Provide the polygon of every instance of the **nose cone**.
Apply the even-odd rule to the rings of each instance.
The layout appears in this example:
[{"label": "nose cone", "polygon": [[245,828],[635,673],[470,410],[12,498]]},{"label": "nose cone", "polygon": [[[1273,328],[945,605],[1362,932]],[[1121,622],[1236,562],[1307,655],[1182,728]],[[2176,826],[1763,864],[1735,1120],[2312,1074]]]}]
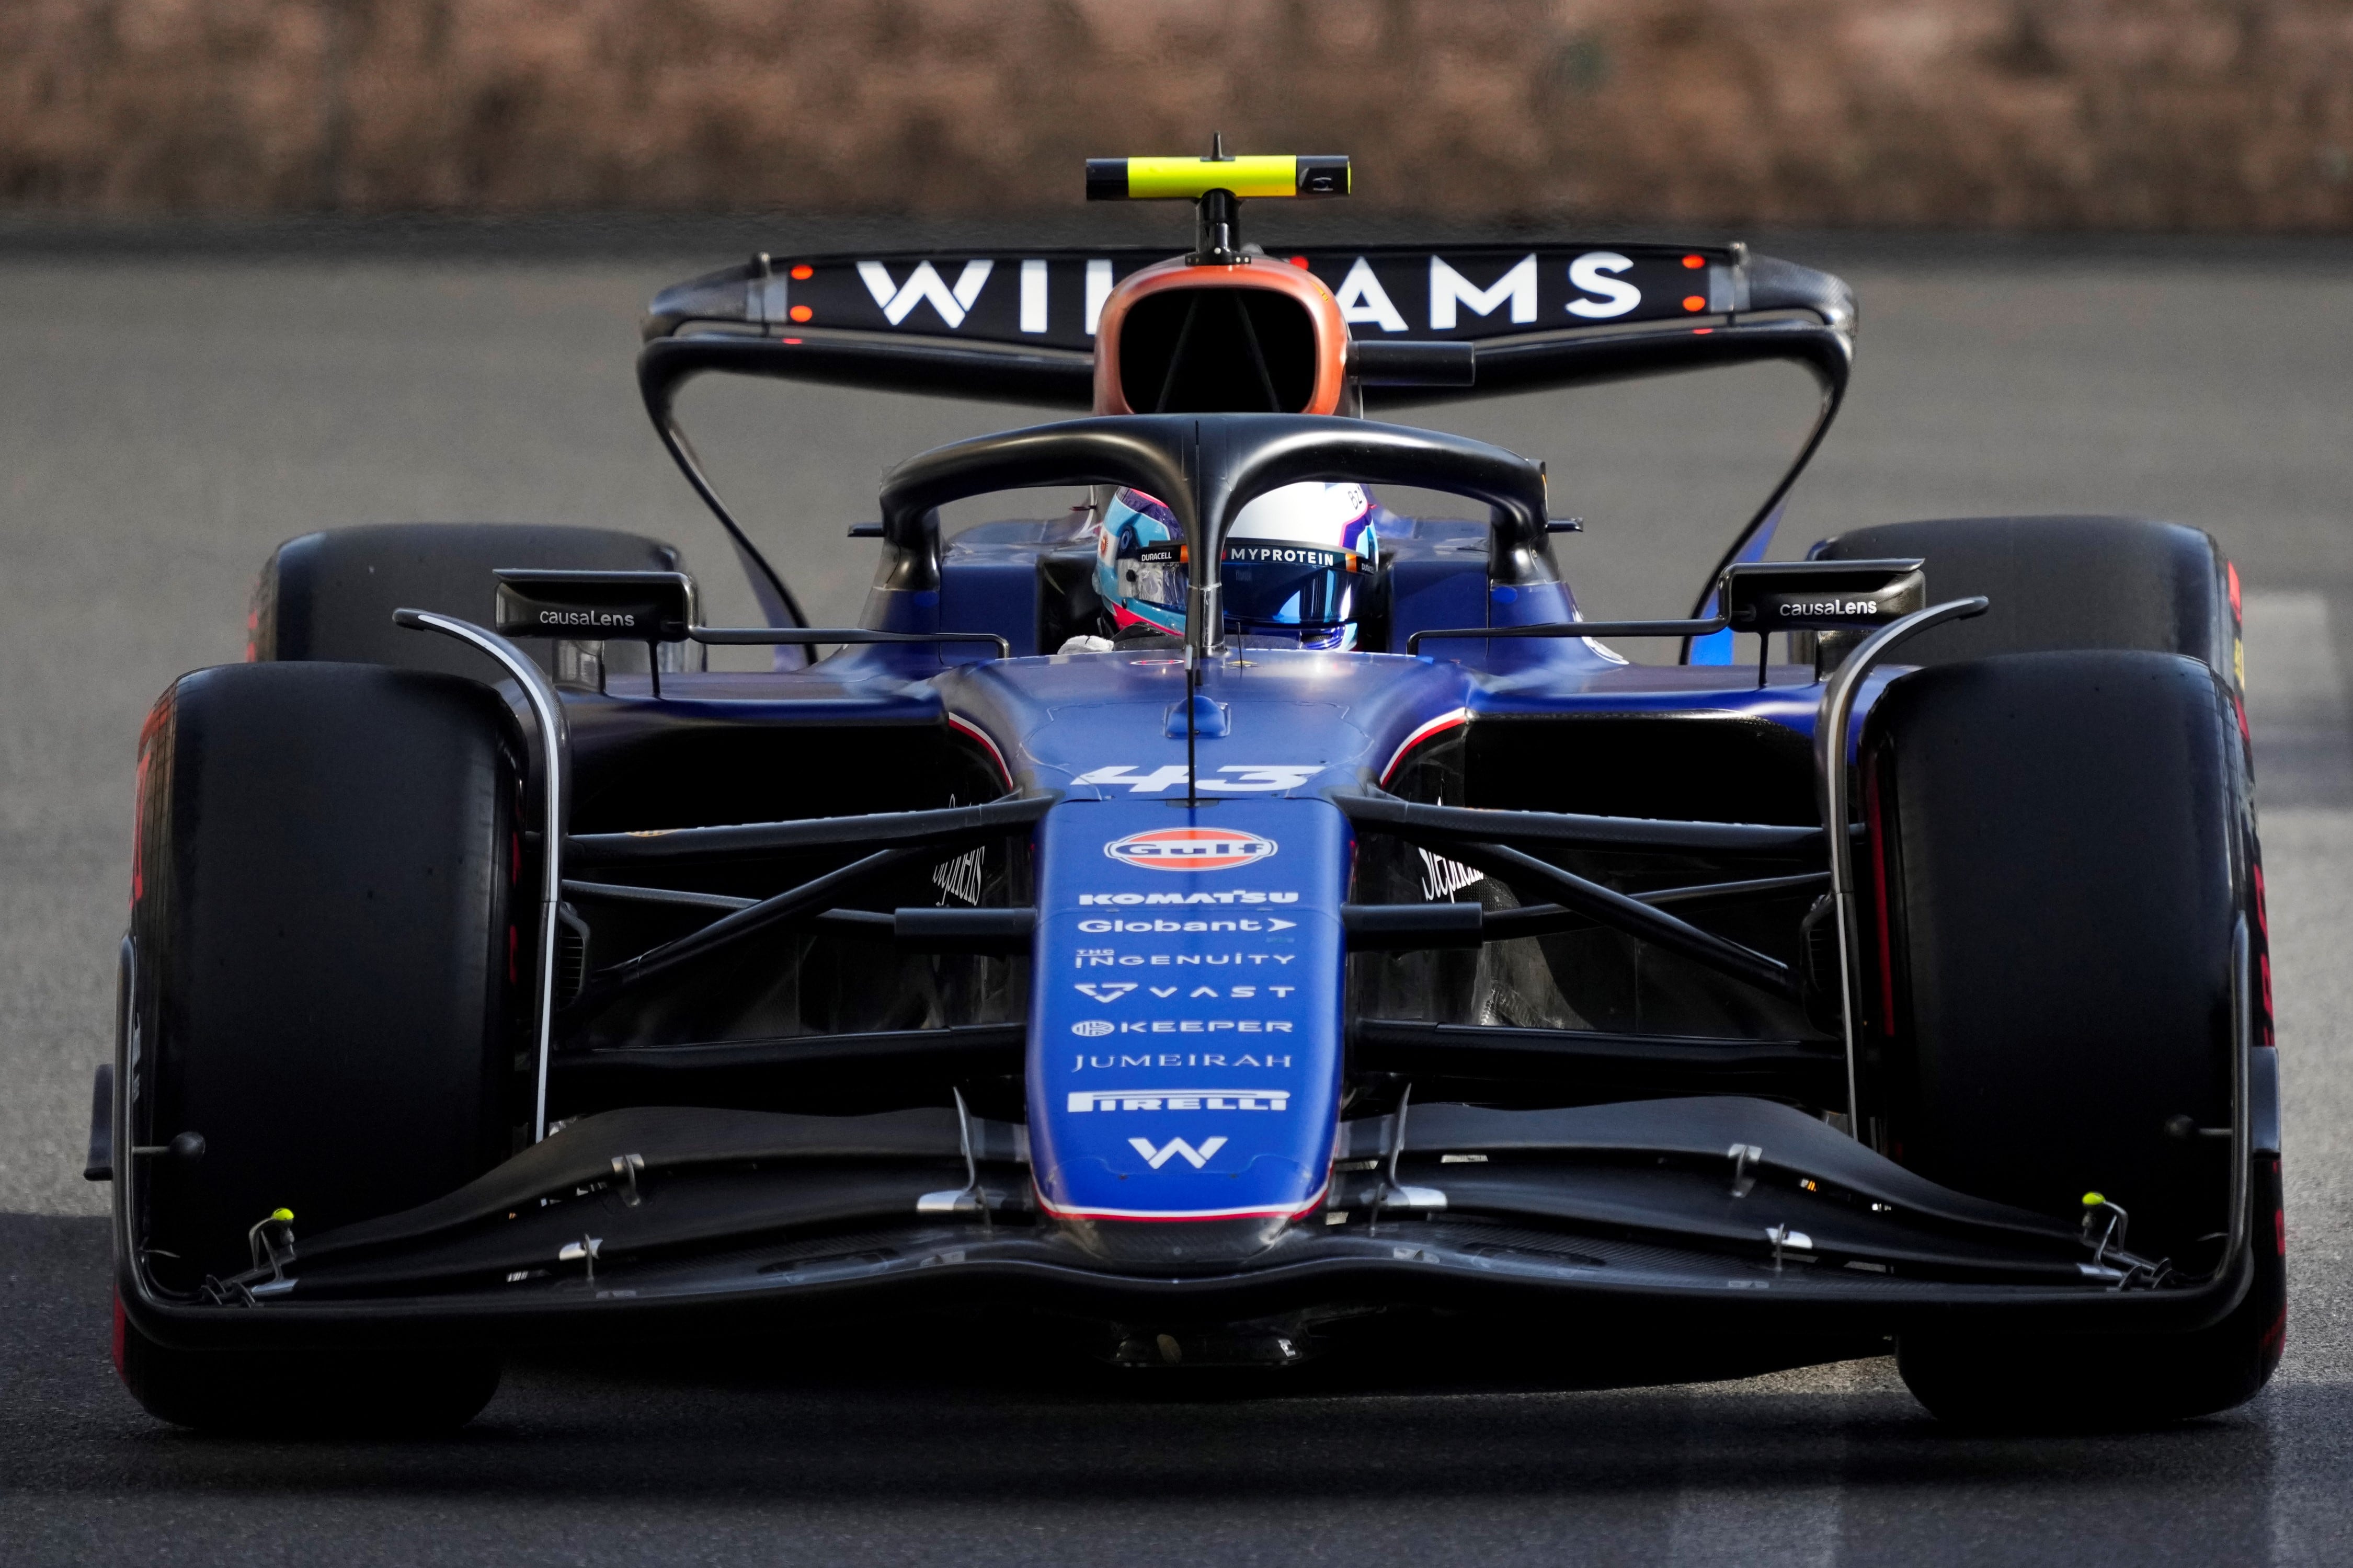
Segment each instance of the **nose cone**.
[{"label": "nose cone", "polygon": [[1068,1217],[1058,1219],[1058,1228],[1088,1253],[1103,1261],[1127,1268],[1145,1268],[1182,1272],[1245,1261],[1272,1247],[1295,1224],[1292,1216],[1276,1215],[1187,1221],[1145,1221]]},{"label": "nose cone", "polygon": [[1182,750],[1159,767],[1090,771],[1106,798],[1060,803],[1039,826],[1039,921],[1027,1068],[1030,1149],[1040,1211],[1092,1255],[1121,1265],[1177,1269],[1232,1263],[1262,1252],[1324,1201],[1338,1121],[1345,955],[1338,912],[1350,863],[1345,820],[1326,800],[1264,797],[1301,785],[1314,770],[1258,766],[1251,756],[1212,776],[1227,792],[1189,807],[1155,797],[1185,780]]}]

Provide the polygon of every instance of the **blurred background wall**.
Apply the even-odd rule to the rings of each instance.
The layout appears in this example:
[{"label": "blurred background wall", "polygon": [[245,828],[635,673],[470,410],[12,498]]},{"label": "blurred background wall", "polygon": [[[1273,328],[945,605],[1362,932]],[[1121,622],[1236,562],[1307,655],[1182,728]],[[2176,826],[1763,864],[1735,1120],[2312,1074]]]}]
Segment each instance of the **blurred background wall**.
[{"label": "blurred background wall", "polygon": [[1240,151],[1348,152],[1359,160],[1357,207],[1483,219],[2279,232],[2353,229],[2353,0],[7,0],[0,5],[0,210],[40,214],[791,210],[934,216],[1075,205],[1082,155],[1192,150],[1219,128]]}]

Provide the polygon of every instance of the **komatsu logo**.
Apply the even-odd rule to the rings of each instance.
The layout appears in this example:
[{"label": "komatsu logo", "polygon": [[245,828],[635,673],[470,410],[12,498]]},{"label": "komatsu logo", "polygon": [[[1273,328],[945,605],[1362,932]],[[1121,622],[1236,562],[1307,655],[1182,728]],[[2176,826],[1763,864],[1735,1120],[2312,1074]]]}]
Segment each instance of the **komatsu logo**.
[{"label": "komatsu logo", "polygon": [[1200,871],[1230,869],[1274,857],[1278,848],[1276,842],[1252,833],[1219,827],[1177,826],[1138,832],[1105,845],[1105,855],[1124,864],[1161,871]]},{"label": "komatsu logo", "polygon": [[1296,891],[1272,891],[1229,889],[1208,891],[1155,893],[1082,893],[1079,898],[1081,907],[1102,906],[1128,907],[1145,905],[1253,905],[1297,903],[1300,896]]}]

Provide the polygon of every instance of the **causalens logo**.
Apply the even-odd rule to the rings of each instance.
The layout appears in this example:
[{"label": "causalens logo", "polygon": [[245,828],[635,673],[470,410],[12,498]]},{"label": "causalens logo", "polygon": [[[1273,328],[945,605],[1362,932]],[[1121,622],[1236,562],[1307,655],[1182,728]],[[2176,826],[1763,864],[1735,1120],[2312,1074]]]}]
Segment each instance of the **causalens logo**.
[{"label": "causalens logo", "polygon": [[1139,832],[1106,845],[1105,853],[1112,858],[1132,866],[1167,871],[1228,870],[1272,858],[1278,850],[1277,843],[1262,837],[1232,829],[1199,826],[1179,826]]}]

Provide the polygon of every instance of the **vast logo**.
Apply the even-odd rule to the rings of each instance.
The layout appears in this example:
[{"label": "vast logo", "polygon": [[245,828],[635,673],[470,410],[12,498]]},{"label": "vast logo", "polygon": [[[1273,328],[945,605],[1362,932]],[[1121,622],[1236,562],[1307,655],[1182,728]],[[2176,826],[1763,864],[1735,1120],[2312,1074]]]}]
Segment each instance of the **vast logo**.
[{"label": "vast logo", "polygon": [[1105,845],[1105,853],[1113,859],[1131,865],[1157,870],[1176,871],[1226,870],[1272,858],[1279,847],[1274,841],[1254,834],[1233,829],[1193,826],[1155,829],[1134,834]]},{"label": "vast logo", "polygon": [[1136,1137],[1128,1140],[1130,1145],[1156,1172],[1173,1157],[1182,1155],[1196,1171],[1201,1169],[1229,1141],[1225,1136],[1214,1136],[1204,1141],[1198,1150],[1184,1138],[1172,1139],[1165,1145],[1156,1148],[1147,1138]]}]

